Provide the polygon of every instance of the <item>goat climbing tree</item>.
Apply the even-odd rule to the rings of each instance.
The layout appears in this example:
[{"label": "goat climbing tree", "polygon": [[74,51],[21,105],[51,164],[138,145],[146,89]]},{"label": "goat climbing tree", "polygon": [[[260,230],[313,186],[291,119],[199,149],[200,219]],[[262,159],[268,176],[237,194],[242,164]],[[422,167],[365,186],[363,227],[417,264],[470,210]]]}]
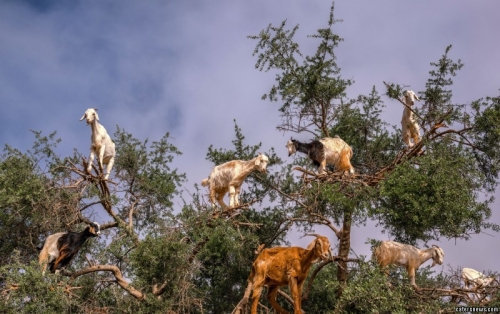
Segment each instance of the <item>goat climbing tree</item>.
[{"label": "goat climbing tree", "polygon": [[[158,141],[139,140],[119,127],[114,134],[117,155],[110,181],[105,181],[98,167],[88,174],[81,153],[59,158],[55,149],[59,141],[55,133],[45,136],[36,131],[33,148],[24,152],[7,145],[0,158],[0,313],[227,313],[246,310],[243,301],[251,265],[261,247],[292,245],[292,230],[307,233],[325,225],[333,247],[338,238],[338,247],[332,259],[314,265],[303,288],[303,310],[308,313],[424,313],[453,312],[457,304],[500,306],[499,284],[476,291],[462,289],[457,269],[434,276],[428,268],[419,269],[417,276],[418,293],[409,286],[404,272],[393,271],[389,279],[364,256],[355,256],[350,243],[353,233],[368,220],[374,221],[397,241],[421,245],[443,238],[467,239],[484,230],[498,231],[500,226],[490,223],[492,195],[496,188],[500,163],[500,97],[486,97],[466,104],[456,103],[453,97],[453,79],[462,67],[462,62],[451,58],[451,46],[446,48],[442,57],[430,64],[429,77],[422,91],[416,91],[422,101],[416,105],[415,113],[423,130],[422,141],[409,150],[403,145],[398,126],[391,126],[381,118],[384,107],[402,113],[401,95],[405,85],[389,82],[374,82],[383,95],[375,87],[365,95],[348,97],[349,87],[355,82],[343,78],[336,61],[336,50],[342,39],[332,31],[337,22],[332,9],[326,26],[308,39],[318,44],[315,54],[303,57],[297,38],[298,25],[289,29],[287,24],[271,25],[252,38],[256,43],[257,69],[276,73],[276,83],[263,98],[277,104],[282,121],[276,128],[288,135],[307,134],[309,139],[338,135],[354,149],[352,163],[356,170],[354,176],[331,172],[318,177],[305,157],[285,162],[273,150],[262,151],[262,145],[246,143],[244,132],[235,122],[235,137],[230,148],[209,147],[205,158],[216,165],[235,159],[249,160],[261,151],[270,158],[267,174],[251,173],[241,194],[241,206],[228,210],[210,206],[204,189],[195,184],[192,195],[179,196],[186,177],[174,167],[179,152],[167,134]],[[99,216],[103,232],[102,238],[89,240],[61,276],[50,274],[43,276],[36,262],[37,246],[49,234],[65,230],[78,231],[95,216]],[[290,293],[282,288],[277,300],[289,312],[292,308]],[[362,233],[374,245],[378,236]],[[269,305],[263,297],[260,308],[264,313]]]},{"label": "goat climbing tree", "polygon": [[[278,103],[282,121],[277,130],[298,133],[305,132],[315,138],[338,135],[353,147],[355,152],[352,162],[357,171],[357,175],[345,176],[337,174],[318,176],[300,167],[295,169],[310,176],[302,176],[303,185],[289,194],[292,204],[290,221],[303,222],[310,227],[320,223],[328,226],[339,239],[337,279],[340,283],[337,291],[340,298],[349,276],[348,264],[352,226],[362,224],[369,218],[377,221],[396,240],[412,244],[445,238],[467,239],[472,235],[488,229],[498,231],[498,226],[488,222],[491,212],[492,192],[497,184],[499,160],[499,133],[494,121],[498,118],[499,98],[486,98],[468,104],[453,104],[452,99],[452,79],[463,66],[460,60],[456,61],[449,58],[451,46],[447,47],[443,56],[435,63],[431,63],[426,89],[420,93],[423,105],[415,112],[423,127],[422,141],[410,149],[402,145],[401,134],[387,131],[388,124],[381,120],[380,114],[385,106],[375,86],[369,95],[351,99],[347,98],[347,89],[354,83],[342,77],[336,61],[335,49],[343,39],[332,32],[336,22],[332,5],[327,27],[308,37],[319,40],[315,55],[303,56],[295,39],[298,26],[287,29],[286,21],[278,26],[270,25],[258,35],[249,37],[257,41],[254,53],[257,57],[256,69],[276,72],[276,83],[263,98]],[[401,101],[403,86],[385,82],[383,88],[391,106],[402,110]],[[483,200],[477,196],[483,193],[491,195]]]}]

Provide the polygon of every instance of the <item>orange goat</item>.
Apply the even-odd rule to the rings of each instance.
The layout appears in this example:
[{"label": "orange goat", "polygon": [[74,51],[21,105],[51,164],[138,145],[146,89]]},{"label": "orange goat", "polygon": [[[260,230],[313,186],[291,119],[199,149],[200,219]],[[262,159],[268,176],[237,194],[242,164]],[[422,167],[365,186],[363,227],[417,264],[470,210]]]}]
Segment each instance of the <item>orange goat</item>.
[{"label": "orange goat", "polygon": [[301,314],[301,303],[302,287],[312,263],[319,259],[324,260],[332,259],[330,243],[327,237],[313,234],[317,238],[306,249],[298,247],[279,247],[264,249],[256,258],[252,266],[252,270],[248,279],[249,284],[252,286],[252,297],[251,314],[257,314],[257,308],[260,296],[264,285],[267,285],[268,289],[267,298],[273,307],[278,313],[283,314],[288,313],[277,303],[276,298],[279,288],[288,284],[294,303],[294,314]]}]

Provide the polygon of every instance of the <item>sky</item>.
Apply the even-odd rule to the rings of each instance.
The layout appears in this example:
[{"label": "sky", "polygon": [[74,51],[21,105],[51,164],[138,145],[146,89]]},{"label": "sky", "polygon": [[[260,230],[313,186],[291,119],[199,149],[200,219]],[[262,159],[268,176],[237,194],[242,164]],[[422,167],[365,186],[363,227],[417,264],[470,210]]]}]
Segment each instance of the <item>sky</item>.
[{"label": "sky", "polygon": [[[46,135],[56,130],[62,141],[57,150],[61,157],[72,155],[74,149],[88,155],[90,143],[90,128],[79,120],[88,107],[98,108],[100,121],[112,135],[117,125],[141,140],[157,141],[168,131],[172,137],[172,143],[184,154],[174,160],[173,166],[188,177],[183,188],[189,191],[209,174],[213,165],[205,159],[208,147],[231,149],[234,136],[234,119],[242,130],[248,144],[262,143],[263,152],[273,147],[281,158],[289,162],[285,145],[289,136],[305,141],[310,139],[308,134],[290,134],[277,131],[276,126],[280,123],[279,104],[261,100],[274,82],[274,74],[255,70],[256,57],[252,55],[256,42],[246,36],[256,35],[270,24],[279,25],[285,18],[289,27],[300,25],[296,37],[304,54],[313,53],[318,42],[306,36],[327,25],[331,2],[322,0],[294,1],[287,0],[137,1],[131,0],[107,1],[3,0],[0,6],[0,145],[8,144],[22,150],[29,149],[35,139],[30,130],[42,131]],[[334,26],[334,31],[345,39],[336,51],[343,77],[356,81],[347,91],[350,98],[369,93],[374,85],[383,95],[383,81],[403,84],[418,92],[424,90],[431,62],[437,62],[449,44],[453,45],[450,58],[461,59],[465,66],[454,79],[454,103],[469,103],[481,97],[500,95],[500,66],[498,32],[500,28],[500,1],[494,0],[470,1],[466,0],[378,1],[335,1],[335,18],[344,20]],[[443,239],[436,243],[445,250],[445,264],[435,267],[437,271],[460,267],[498,271],[500,234],[475,234],[470,241]],[[358,226],[352,233],[352,250],[357,255],[372,255],[365,238],[389,239],[372,221],[365,226]],[[389,124],[400,126],[401,105],[382,96],[387,105],[382,116]],[[289,238],[293,245],[306,246],[310,240],[295,233]],[[500,224],[499,200],[493,206],[492,222]],[[316,229],[329,237],[336,244],[336,237],[328,229]],[[500,198],[500,188],[495,195]]]}]

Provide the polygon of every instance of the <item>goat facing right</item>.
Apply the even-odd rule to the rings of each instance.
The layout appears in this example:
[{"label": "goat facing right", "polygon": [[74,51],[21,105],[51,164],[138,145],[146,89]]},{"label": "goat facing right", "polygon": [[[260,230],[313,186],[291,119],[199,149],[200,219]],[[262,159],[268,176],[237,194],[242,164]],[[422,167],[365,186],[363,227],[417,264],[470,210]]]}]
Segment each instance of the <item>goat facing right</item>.
[{"label": "goat facing right", "polygon": [[279,288],[288,284],[294,303],[294,314],[302,314],[301,307],[302,287],[312,264],[319,259],[324,260],[332,259],[330,243],[327,237],[315,234],[310,234],[317,237],[306,249],[298,247],[278,247],[263,249],[254,261],[248,280],[252,293],[251,314],[256,314],[260,296],[264,285],[267,285],[267,298],[275,310],[281,314],[288,314],[277,302],[276,298]]},{"label": "goat facing right", "polygon": [[89,237],[95,237],[100,235],[100,225],[96,222],[94,222],[81,232],[60,232],[48,236],[44,243],[44,245],[39,255],[39,263],[44,275],[47,267],[49,265],[51,273],[53,273],[68,265],[73,258],[78,252],[81,247]]},{"label": "goat facing right", "polygon": [[385,267],[390,264],[406,267],[411,284],[413,287],[418,288],[415,282],[415,272],[423,263],[432,258],[433,260],[431,267],[435,266],[437,264],[442,265],[444,257],[444,251],[439,247],[435,245],[428,249],[421,250],[413,246],[392,241],[383,241],[374,251],[374,256],[381,267]]},{"label": "goat facing right", "polygon": [[229,207],[239,206],[239,197],[241,186],[248,175],[255,170],[265,173],[269,160],[265,154],[260,153],[257,157],[247,161],[239,160],[230,161],[214,167],[208,178],[202,180],[201,185],[209,187],[209,193],[212,206],[213,206],[216,200],[222,208],[227,208],[227,205],[223,201],[225,194],[229,193]]}]

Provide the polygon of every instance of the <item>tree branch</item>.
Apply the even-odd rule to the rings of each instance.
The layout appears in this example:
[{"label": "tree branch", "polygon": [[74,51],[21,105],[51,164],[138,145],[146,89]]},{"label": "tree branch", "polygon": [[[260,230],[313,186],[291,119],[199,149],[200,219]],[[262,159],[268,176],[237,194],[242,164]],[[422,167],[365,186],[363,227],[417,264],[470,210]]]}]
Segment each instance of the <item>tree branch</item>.
[{"label": "tree branch", "polygon": [[117,266],[111,265],[95,265],[72,273],[66,271],[62,271],[62,275],[70,277],[72,281],[78,277],[86,274],[96,272],[103,271],[107,271],[112,272],[116,280],[115,282],[123,289],[138,300],[142,300],[146,297],[144,294],[134,288],[124,279],[120,270]]}]

